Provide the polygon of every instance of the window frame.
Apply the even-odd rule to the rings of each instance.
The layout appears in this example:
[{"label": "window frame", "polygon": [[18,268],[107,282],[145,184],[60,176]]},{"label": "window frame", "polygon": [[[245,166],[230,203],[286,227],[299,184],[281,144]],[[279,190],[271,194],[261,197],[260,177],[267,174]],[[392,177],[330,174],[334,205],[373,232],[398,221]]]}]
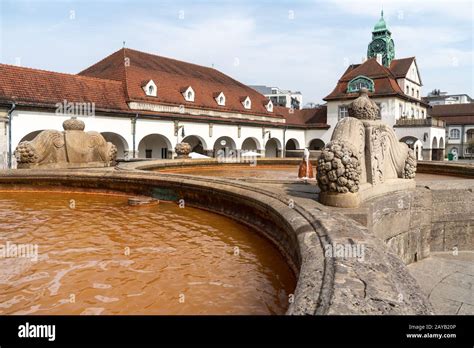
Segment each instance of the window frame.
[{"label": "window frame", "polygon": [[[459,140],[461,136],[461,134],[459,133],[461,133],[459,129],[455,128],[454,128],[449,131],[449,138],[455,140]],[[456,134],[458,136],[456,136],[452,134]]]},{"label": "window frame", "polygon": [[[349,105],[344,104],[343,105],[339,105],[338,108],[338,120],[341,120],[346,117],[349,117],[348,106]],[[341,111],[344,110],[346,115],[346,116],[341,117]]]},{"label": "window frame", "polygon": [[364,88],[366,88],[371,92],[375,92],[375,86],[374,81],[366,76],[362,75],[359,75],[349,81],[347,85],[347,88],[346,93],[355,93],[359,92],[362,87],[360,86],[362,82],[365,82],[368,86]]}]

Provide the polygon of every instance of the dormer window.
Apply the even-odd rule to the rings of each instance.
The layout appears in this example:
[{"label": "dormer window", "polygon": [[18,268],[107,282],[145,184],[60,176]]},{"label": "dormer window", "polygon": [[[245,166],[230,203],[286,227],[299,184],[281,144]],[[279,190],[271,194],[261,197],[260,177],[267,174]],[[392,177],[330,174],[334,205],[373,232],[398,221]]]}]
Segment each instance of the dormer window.
[{"label": "dormer window", "polygon": [[153,80],[150,80],[141,85],[146,95],[149,96],[156,97],[157,95],[157,89],[156,85]]},{"label": "dormer window", "polygon": [[273,112],[273,104],[271,100],[269,100],[269,101],[265,103],[266,110],[269,112]]},{"label": "dormer window", "polygon": [[242,103],[245,109],[251,109],[251,102],[250,97],[246,96],[242,101]]},{"label": "dormer window", "polygon": [[226,100],[226,98],[223,92],[219,92],[214,94],[214,97],[218,105],[223,106],[225,106]]},{"label": "dormer window", "polygon": [[186,101],[190,102],[194,102],[195,97],[195,93],[191,86],[189,86],[181,89],[181,92],[184,97]]},{"label": "dormer window", "polygon": [[373,92],[375,91],[374,84],[373,80],[365,76],[361,75],[360,75],[349,81],[347,89],[347,93],[354,93],[360,91],[361,88],[367,88],[369,92]]}]

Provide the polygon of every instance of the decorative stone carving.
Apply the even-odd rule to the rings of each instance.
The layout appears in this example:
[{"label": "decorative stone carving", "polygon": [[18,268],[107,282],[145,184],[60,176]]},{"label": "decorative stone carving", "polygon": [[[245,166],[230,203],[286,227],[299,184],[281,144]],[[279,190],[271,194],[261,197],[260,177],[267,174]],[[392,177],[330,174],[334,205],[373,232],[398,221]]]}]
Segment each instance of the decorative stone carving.
[{"label": "decorative stone carving", "polygon": [[351,105],[349,109],[350,116],[339,121],[335,128],[330,142],[326,145],[321,154],[318,163],[318,184],[321,190],[320,201],[324,204],[343,207],[356,207],[364,200],[371,197],[393,191],[415,187],[414,181],[405,179],[414,179],[416,170],[416,160],[413,152],[405,143],[399,142],[394,130],[380,120],[376,120],[378,113],[378,106],[368,98],[367,90],[362,89],[360,95]]},{"label": "decorative stone carving", "polygon": [[379,107],[368,97],[368,89],[364,88],[360,88],[360,96],[352,102],[348,110],[349,116],[352,117],[363,120],[374,120],[378,118],[379,111]]},{"label": "decorative stone carving", "polygon": [[189,158],[189,153],[191,152],[191,148],[190,144],[183,142],[176,144],[175,150],[178,159]]},{"label": "decorative stone carving", "polygon": [[417,162],[416,161],[415,153],[412,149],[408,149],[408,156],[405,162],[404,173],[403,177],[406,179],[413,179],[415,178]]},{"label": "decorative stone carving", "polygon": [[63,129],[66,130],[76,130],[83,131],[85,128],[85,123],[82,121],[78,119],[72,118],[69,119],[64,121],[63,124]]},{"label": "decorative stone carving", "polygon": [[18,168],[66,168],[89,167],[107,167],[115,164],[117,149],[112,143],[106,141],[100,133],[92,131],[84,132],[85,125],[83,121],[72,118],[63,122],[64,131],[48,130],[42,131],[31,141],[26,141],[20,142],[15,151],[15,155],[18,164]]},{"label": "decorative stone carving", "polygon": [[359,154],[356,148],[349,143],[343,143],[336,140],[329,143],[322,152],[318,162],[318,174],[317,178],[321,191],[337,192],[342,193],[353,192],[357,192],[359,188],[361,169]]}]

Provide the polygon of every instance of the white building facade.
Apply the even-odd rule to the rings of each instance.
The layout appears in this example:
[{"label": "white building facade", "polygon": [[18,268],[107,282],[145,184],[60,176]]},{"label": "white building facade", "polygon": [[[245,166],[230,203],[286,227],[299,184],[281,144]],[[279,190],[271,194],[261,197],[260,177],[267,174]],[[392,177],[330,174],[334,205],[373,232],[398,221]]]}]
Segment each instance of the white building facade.
[{"label": "white building facade", "polygon": [[[230,156],[238,157],[241,151],[255,151],[266,157],[284,157],[286,148],[294,152],[301,152],[313,139],[309,137],[327,132],[325,117],[317,124],[307,126],[303,120],[300,111],[277,106],[258,92],[241,84],[216,70],[128,49],[122,49],[77,75],[57,73],[0,64],[0,73],[3,77],[0,99],[0,164],[2,168],[15,167],[14,151],[20,142],[31,140],[44,129],[61,130],[63,122],[72,116],[84,121],[87,129],[99,132],[117,147],[119,159],[162,159],[175,157],[174,147],[181,142],[189,142],[194,152],[214,157],[220,149]],[[153,69],[142,69],[151,64]]]},{"label": "white building facade", "polygon": [[373,99],[380,107],[382,119],[394,128],[398,136],[415,150],[418,159],[442,159],[445,142],[444,122],[427,117],[427,104],[420,98],[422,84],[415,58],[396,59],[390,52],[393,43],[382,17],[374,31],[374,39],[369,46],[369,59],[362,64],[351,65],[339,80],[335,89],[325,99],[328,104],[312,109],[302,109],[275,105],[271,96],[288,95],[302,104],[302,95],[278,90],[268,97],[214,69],[124,48],[114,53],[76,75],[51,72],[0,64],[1,87],[0,100],[0,167],[14,167],[14,150],[21,141],[31,140],[41,131],[47,129],[61,130],[63,121],[71,117],[77,117],[85,122],[86,130],[98,131],[109,141],[117,146],[119,159],[162,159],[175,157],[174,147],[181,142],[190,143],[193,152],[214,156],[221,149],[234,155],[240,151],[256,151],[267,157],[301,156],[303,149],[320,150],[330,141],[333,129],[341,118],[348,116],[348,105],[356,98],[361,87],[368,88]]}]

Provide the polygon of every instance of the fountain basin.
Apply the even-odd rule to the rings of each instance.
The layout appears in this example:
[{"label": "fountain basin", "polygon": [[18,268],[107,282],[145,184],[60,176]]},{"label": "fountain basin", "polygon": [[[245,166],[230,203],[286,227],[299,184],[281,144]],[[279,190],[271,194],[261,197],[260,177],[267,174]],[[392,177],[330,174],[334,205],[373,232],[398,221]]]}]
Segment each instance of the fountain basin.
[{"label": "fountain basin", "polygon": [[[14,188],[24,184],[41,188],[69,188],[108,192],[124,191],[128,195],[145,195],[164,201],[185,202],[186,206],[196,207],[218,213],[238,220],[272,241],[285,258],[297,277],[297,285],[285,314],[431,314],[431,307],[401,260],[389,252],[384,244],[368,232],[366,228],[339,214],[333,214],[323,206],[305,199],[291,199],[286,195],[245,182],[215,178],[168,174],[133,170],[41,171],[20,170],[0,173],[0,187]],[[341,258],[324,254],[327,250],[339,245],[364,244],[365,258]],[[398,302],[392,302],[401,293],[404,300]]]},{"label": "fountain basin", "polygon": [[284,314],[287,308],[289,296],[294,292],[295,276],[276,247],[249,227],[217,214],[190,207],[181,207],[173,202],[163,202],[159,205],[143,206],[139,210],[128,205],[129,196],[122,193],[101,193],[75,190],[53,191],[29,186],[9,191],[0,188],[0,243],[10,247],[36,245],[36,255],[16,253],[0,259],[0,314]]}]

